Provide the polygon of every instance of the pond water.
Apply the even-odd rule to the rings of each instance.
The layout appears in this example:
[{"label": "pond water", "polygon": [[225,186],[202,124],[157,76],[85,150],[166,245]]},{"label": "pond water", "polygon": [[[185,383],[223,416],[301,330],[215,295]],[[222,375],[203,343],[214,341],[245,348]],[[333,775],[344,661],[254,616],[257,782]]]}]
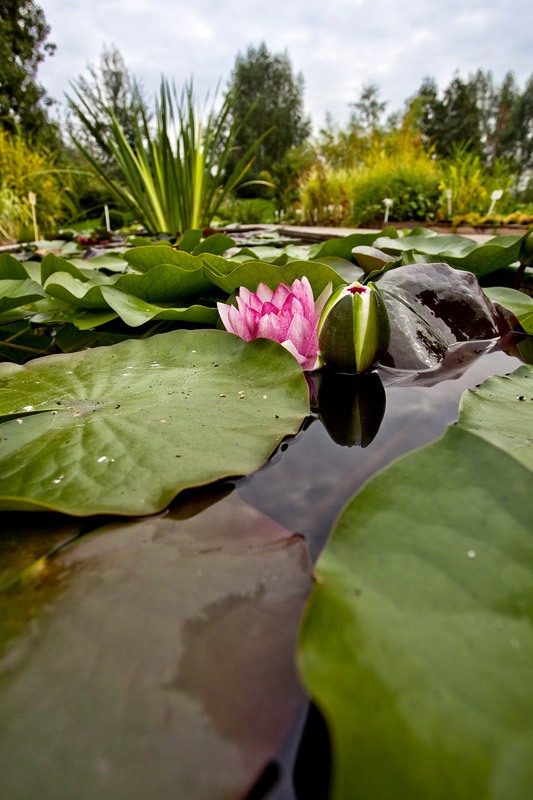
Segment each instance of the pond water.
[{"label": "pond water", "polygon": [[[383,407],[375,410],[378,416],[383,412],[383,419],[372,441],[365,446],[343,446],[335,442],[317,415],[313,415],[298,435],[284,444],[265,466],[250,476],[239,480],[236,485],[238,493],[242,498],[288,528],[305,536],[314,560],[323,547],[331,525],[344,504],[370,477],[400,455],[436,439],[457,417],[459,401],[466,388],[473,388],[492,375],[505,375],[515,370],[523,362],[502,350],[480,356],[460,376],[428,386],[411,386],[397,385],[402,379],[401,373],[392,370],[377,372],[383,382]],[[376,424],[375,420],[370,420],[369,427]],[[376,378],[374,374],[362,378]],[[369,401],[376,397],[375,390]]]},{"label": "pond water", "polygon": [[[325,544],[330,528],[343,505],[371,477],[398,456],[438,438],[447,426],[456,422],[461,395],[466,389],[475,387],[491,375],[506,375],[520,366],[521,360],[503,351],[495,351],[464,363],[464,371],[452,379],[443,380],[431,386],[401,384],[410,380],[397,371],[383,370],[366,378],[379,376],[383,385],[382,396],[372,384],[366,410],[376,404],[374,418],[371,413],[366,415],[365,447],[341,445],[335,442],[317,414],[313,415],[296,437],[285,443],[266,465],[251,476],[239,480],[234,484],[240,497],[291,530],[301,533],[307,541],[313,560],[317,558]],[[292,736],[278,764],[270,766],[248,800],[298,800],[327,798],[329,758],[325,725],[313,707],[306,722],[305,714],[295,724]],[[340,438],[338,427],[333,431]],[[296,773],[296,789],[293,778]]]}]

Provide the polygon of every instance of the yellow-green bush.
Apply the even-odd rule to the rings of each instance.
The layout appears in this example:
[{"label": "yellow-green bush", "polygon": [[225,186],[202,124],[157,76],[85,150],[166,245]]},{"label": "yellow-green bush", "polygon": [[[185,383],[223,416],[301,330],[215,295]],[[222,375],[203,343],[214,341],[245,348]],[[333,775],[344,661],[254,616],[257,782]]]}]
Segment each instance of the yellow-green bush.
[{"label": "yellow-green bush", "polygon": [[389,213],[389,220],[428,220],[434,217],[439,201],[439,176],[433,156],[423,149],[419,140],[408,131],[397,131],[386,137],[376,137],[366,155],[364,163],[352,170],[333,168],[317,163],[300,185],[300,197],[306,221],[317,223],[362,225],[383,219],[385,208],[383,202],[384,198],[391,198],[393,203]]},{"label": "yellow-green bush", "polygon": [[513,211],[514,199],[509,191],[513,185],[515,177],[506,165],[498,162],[489,170],[483,166],[479,157],[463,147],[456,147],[452,158],[439,162],[440,184],[442,195],[440,207],[438,211],[438,218],[443,220],[449,217],[445,189],[451,190],[452,195],[451,200],[452,214],[455,218],[465,216],[469,214],[486,215],[491,205],[492,192],[497,189],[501,189],[504,193],[501,199],[497,201],[496,212],[503,213]]},{"label": "yellow-green bush", "polygon": [[318,161],[309,171],[300,184],[300,201],[302,208],[304,220],[311,224],[343,225],[350,221],[350,198],[353,180],[355,173],[344,169],[335,169],[331,167],[326,167]]},{"label": "yellow-green bush", "polygon": [[0,238],[4,240],[16,240],[22,230],[31,219],[31,212],[28,200],[28,192],[35,192],[37,199],[36,211],[39,228],[43,233],[56,227],[65,217],[66,212],[72,207],[71,196],[72,179],[67,170],[57,170],[57,158],[45,149],[31,148],[20,136],[11,134],[0,129]]}]

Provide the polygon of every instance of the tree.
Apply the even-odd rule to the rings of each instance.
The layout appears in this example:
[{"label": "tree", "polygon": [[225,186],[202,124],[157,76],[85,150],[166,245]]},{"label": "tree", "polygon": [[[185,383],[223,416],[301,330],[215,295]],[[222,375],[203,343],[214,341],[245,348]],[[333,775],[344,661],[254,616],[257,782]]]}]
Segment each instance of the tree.
[{"label": "tree", "polygon": [[513,122],[516,132],[516,159],[521,169],[528,172],[531,180],[531,170],[533,170],[533,73],[527,81],[523,92],[516,102],[513,112]]},{"label": "tree", "polygon": [[380,89],[378,85],[370,82],[363,86],[359,100],[349,105],[353,108],[350,124],[353,127],[360,127],[367,136],[371,136],[377,131],[382,116],[385,110],[387,103],[379,100]]},{"label": "tree", "polygon": [[287,52],[270,54],[264,42],[256,49],[249,47],[245,55],[238,54],[227,91],[233,95],[233,119],[240,127],[236,138],[237,151],[234,158],[241,156],[267,129],[273,127],[272,131],[259,145],[253,167],[253,177],[257,178],[261,173],[276,174],[280,192],[285,190],[283,171],[280,167],[289,151],[302,145],[310,134],[311,122],[304,112],[303,91],[303,78],[301,74],[295,75]]},{"label": "tree", "polygon": [[478,103],[476,80],[463,81],[456,73],[440,99],[437,85],[433,78],[425,78],[417,94],[410,102],[417,101],[420,107],[419,120],[421,130],[426,140],[434,145],[438,155],[448,157],[458,145],[475,154],[481,155],[483,151],[482,144],[482,115]]},{"label": "tree", "polygon": [[515,169],[526,170],[533,166],[533,76],[528,81],[523,92],[519,89],[513,72],[508,72],[500,85],[495,84],[492,73],[479,69],[465,81],[456,74],[441,95],[433,78],[425,78],[416,95],[409,100],[409,112],[417,121],[426,142],[433,145],[437,154],[444,157],[449,157],[458,150],[478,156],[487,167],[503,162]]},{"label": "tree", "polygon": [[52,138],[56,128],[48,121],[46,109],[53,102],[46,94],[45,89],[37,82],[37,72],[39,64],[48,56],[54,53],[56,45],[46,42],[50,29],[46,21],[42,9],[31,0],[2,0],[0,8],[0,126],[8,132],[18,132],[29,141],[45,141],[47,137]]},{"label": "tree", "polygon": [[[90,109],[91,121],[99,136],[105,139],[111,133],[113,116],[120,126],[130,144],[136,141],[136,131],[145,119],[149,122],[152,116],[145,98],[142,85],[128,69],[123,56],[113,44],[110,48],[104,46],[98,65],[88,64],[86,76],[81,75],[71,83],[76,98],[83,101],[84,108]],[[113,168],[108,155],[99,145],[97,139],[80,120],[78,108],[80,103],[67,96],[68,108],[67,128],[72,138],[84,147],[102,166]]]}]

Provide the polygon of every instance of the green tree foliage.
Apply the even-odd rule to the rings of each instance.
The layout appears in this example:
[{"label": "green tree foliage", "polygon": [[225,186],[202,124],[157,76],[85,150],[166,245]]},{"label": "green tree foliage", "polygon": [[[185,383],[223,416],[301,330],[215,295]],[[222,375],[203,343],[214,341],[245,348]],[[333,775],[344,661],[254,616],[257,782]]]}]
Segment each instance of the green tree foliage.
[{"label": "green tree foliage", "polygon": [[353,108],[350,123],[350,127],[355,128],[360,128],[365,133],[370,136],[377,132],[387,103],[379,100],[379,96],[380,90],[377,84],[371,82],[364,85],[358,101],[349,105]]},{"label": "green tree foliage", "polygon": [[451,155],[454,145],[462,144],[474,152],[479,153],[481,133],[481,113],[477,103],[477,95],[475,83],[464,81],[456,74],[441,97],[435,80],[429,77],[425,78],[417,94],[419,113],[419,125],[426,140],[434,145],[438,156],[447,157]]},{"label": "green tree foliage", "polygon": [[514,103],[512,115],[512,121],[515,133],[515,156],[517,164],[522,168],[531,170],[533,167],[533,73],[526,83],[524,90]]},{"label": "green tree foliage", "polygon": [[516,169],[527,170],[533,166],[533,75],[527,82],[522,93],[512,72],[507,73],[500,85],[496,84],[491,73],[481,69],[464,80],[457,73],[441,94],[434,79],[430,77],[425,78],[416,95],[408,101],[410,112],[415,114],[418,124],[426,142],[431,142],[438,156],[450,158],[458,146],[479,157],[484,164],[490,166],[504,159]]},{"label": "green tree foliage", "polygon": [[330,113],[326,115],[324,126],[320,129],[315,141],[316,157],[328,168],[346,170],[350,171],[361,167],[366,161],[371,152],[383,144],[389,132],[397,126],[389,121],[383,124],[383,116],[387,104],[379,99],[380,88],[372,82],[363,86],[358,100],[350,104],[352,111],[347,125],[343,127],[336,124]]},{"label": "green tree foliage", "polygon": [[54,139],[54,127],[48,120],[45,108],[53,102],[47,95],[44,88],[38,83],[37,74],[39,64],[48,56],[54,53],[55,45],[47,42],[50,28],[40,7],[30,0],[2,0],[0,7],[0,127],[9,132],[19,132],[29,141],[49,142]]},{"label": "green tree foliage", "polygon": [[271,132],[262,142],[257,151],[251,178],[275,178],[279,193],[283,195],[292,181],[293,161],[287,155],[291,149],[301,146],[309,136],[311,125],[310,119],[305,115],[303,96],[303,78],[301,74],[295,75],[287,52],[274,54],[270,53],[264,42],[256,49],[250,46],[245,55],[238,54],[229,84],[229,93],[234,96],[232,118],[240,127],[237,135],[235,159],[239,157],[268,129],[272,128]]},{"label": "green tree foliage", "polygon": [[[114,120],[119,124],[130,144],[135,142],[136,132],[143,119],[150,121],[152,115],[145,97],[142,85],[129,70],[123,57],[118,49],[114,46],[108,47],[104,46],[98,64],[88,64],[87,73],[70,82],[76,96],[83,99],[98,137],[105,139],[111,135]],[[76,103],[71,97],[67,97],[68,107],[67,129],[70,135],[104,167],[113,170],[113,163],[105,149],[100,146],[97,139],[87,126],[81,123],[76,107]]]}]

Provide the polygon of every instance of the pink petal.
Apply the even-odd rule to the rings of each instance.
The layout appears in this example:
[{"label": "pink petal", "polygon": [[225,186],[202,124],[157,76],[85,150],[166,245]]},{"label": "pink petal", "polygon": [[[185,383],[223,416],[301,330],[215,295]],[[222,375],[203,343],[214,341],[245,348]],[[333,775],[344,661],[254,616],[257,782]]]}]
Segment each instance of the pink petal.
[{"label": "pink petal", "polygon": [[241,286],[238,293],[237,297],[237,301],[241,300],[244,304],[248,305],[250,301],[250,298],[252,294],[245,286]]},{"label": "pink petal", "polygon": [[241,338],[245,341],[250,341],[253,337],[245,321],[237,308],[230,306],[228,316],[228,320],[231,327],[231,331]]},{"label": "pink petal", "polygon": [[278,312],[279,324],[279,329],[283,337],[283,338],[287,338],[288,334],[287,332],[292,322],[294,315],[291,309],[285,307]]},{"label": "pink petal", "polygon": [[257,330],[262,316],[260,312],[251,307],[247,307],[242,314],[242,316],[250,335],[250,338],[257,338]]},{"label": "pink petal", "polygon": [[236,298],[239,309],[242,313],[246,307],[250,307],[260,312],[262,307],[263,303],[257,296],[257,295],[249,291],[245,287],[241,287]]},{"label": "pink petal", "polygon": [[229,311],[230,307],[228,304],[217,302],[217,309],[222,322],[226,330],[230,332],[234,332],[231,327],[229,320]]},{"label": "pink petal", "polygon": [[236,297],[237,306],[241,314],[244,314],[246,310],[249,306],[249,303],[241,297],[242,289],[241,292]]},{"label": "pink petal", "polygon": [[291,353],[302,366],[305,364],[308,359],[297,350],[293,342],[289,340],[284,340],[286,341],[281,342],[282,346]]},{"label": "pink petal", "polygon": [[267,314],[269,315],[262,316],[257,329],[257,337],[261,337],[271,339],[278,342],[282,342],[285,337],[286,329],[286,325],[282,319],[275,314]]},{"label": "pink petal", "polygon": [[288,296],[282,308],[283,312],[287,311],[293,316],[297,314],[305,316],[303,304],[291,293]]},{"label": "pink petal", "polygon": [[272,300],[273,293],[271,289],[264,283],[260,283],[257,288],[256,293],[258,297],[263,303]]},{"label": "pink petal", "polygon": [[273,294],[271,302],[276,305],[279,310],[283,305],[287,297],[290,293],[290,288],[286,284],[282,282],[278,286]]},{"label": "pink petal", "polygon": [[301,303],[304,309],[303,315],[310,321],[314,318],[315,306],[312,288],[306,276],[303,276],[300,282],[297,278],[292,285],[292,291]]},{"label": "pink petal", "polygon": [[312,371],[324,365],[320,355],[312,355],[307,357],[299,353],[291,341],[288,340],[281,343],[283,347],[291,353],[302,367],[304,371]]},{"label": "pink petal", "polygon": [[313,335],[313,328],[305,318],[300,315],[293,316],[293,318],[287,331],[287,336],[286,338],[292,341],[299,352],[304,355],[309,355],[309,348]]},{"label": "pink petal", "polygon": [[263,303],[261,311],[261,315],[274,314],[278,316],[281,308],[272,302],[266,301],[268,302]]},{"label": "pink petal", "polygon": [[256,293],[250,293],[248,304],[256,311],[261,312],[263,302]]}]

